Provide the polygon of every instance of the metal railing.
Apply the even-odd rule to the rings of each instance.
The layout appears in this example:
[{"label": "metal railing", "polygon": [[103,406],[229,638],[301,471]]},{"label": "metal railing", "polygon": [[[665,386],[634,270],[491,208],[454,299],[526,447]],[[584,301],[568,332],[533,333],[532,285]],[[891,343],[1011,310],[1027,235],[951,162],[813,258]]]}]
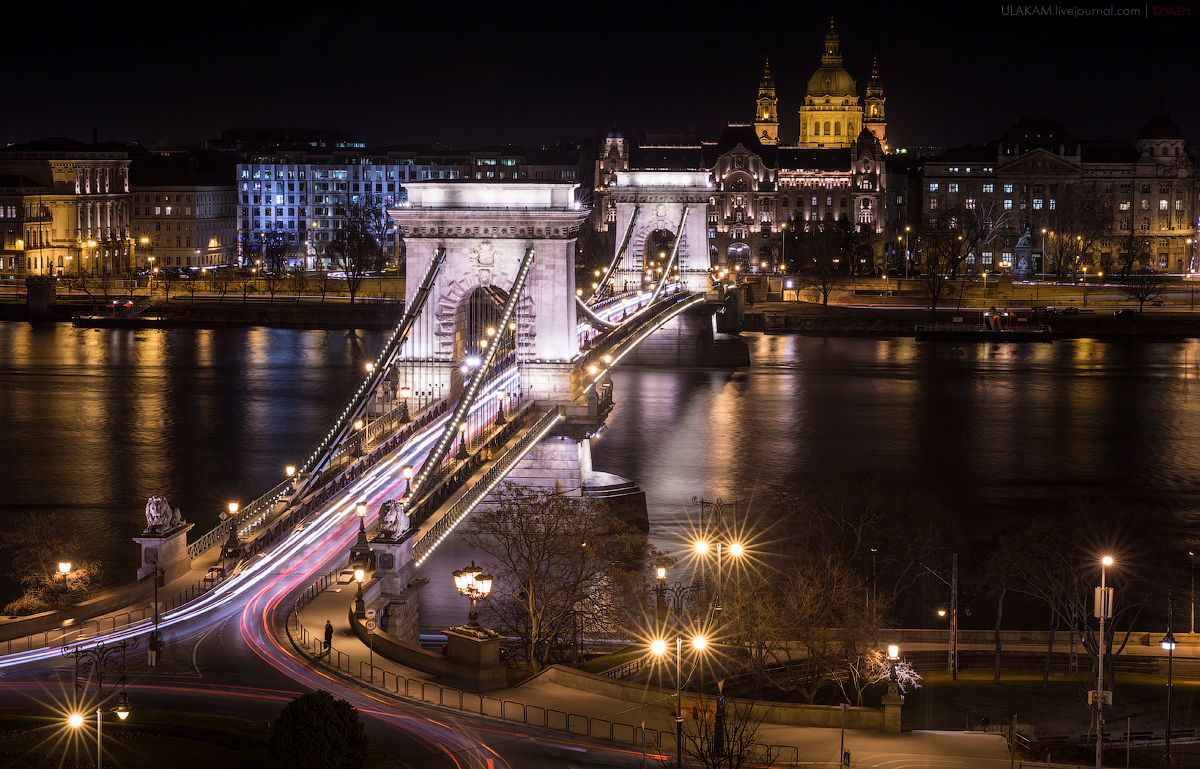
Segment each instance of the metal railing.
[{"label": "metal railing", "polygon": [[413,556],[418,567],[426,560],[440,542],[472,511],[531,449],[559,422],[565,419],[564,409],[560,405],[543,415],[505,455],[498,459],[482,478],[441,518],[413,543]]},{"label": "metal railing", "polygon": [[[674,752],[677,748],[674,729],[662,730],[569,712],[458,689],[420,678],[410,678],[360,659],[356,662],[350,655],[332,646],[325,648],[323,639],[308,631],[299,618],[299,610],[316,596],[304,600],[315,587],[315,583],[301,598],[286,620],[286,631],[292,646],[312,664],[334,671],[344,679],[383,694],[489,718],[637,747],[643,745],[662,754]],[[770,767],[795,765],[799,759],[799,750],[796,746],[758,744],[751,745],[753,764]]]}]

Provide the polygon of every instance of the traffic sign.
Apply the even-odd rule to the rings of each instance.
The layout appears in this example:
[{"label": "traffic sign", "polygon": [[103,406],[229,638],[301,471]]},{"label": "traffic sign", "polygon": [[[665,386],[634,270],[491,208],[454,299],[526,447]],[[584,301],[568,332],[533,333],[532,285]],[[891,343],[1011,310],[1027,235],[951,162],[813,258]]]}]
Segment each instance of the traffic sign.
[{"label": "traffic sign", "polygon": [[375,620],[367,620],[366,627],[367,631],[371,631],[375,630],[377,626]]},{"label": "traffic sign", "polygon": [[851,765],[851,752],[848,750],[843,750],[842,757],[841,767],[844,769],[850,769]]},{"label": "traffic sign", "polygon": [[373,608],[368,608],[370,609],[366,609],[365,615],[367,620],[374,620],[377,615],[377,610]]}]

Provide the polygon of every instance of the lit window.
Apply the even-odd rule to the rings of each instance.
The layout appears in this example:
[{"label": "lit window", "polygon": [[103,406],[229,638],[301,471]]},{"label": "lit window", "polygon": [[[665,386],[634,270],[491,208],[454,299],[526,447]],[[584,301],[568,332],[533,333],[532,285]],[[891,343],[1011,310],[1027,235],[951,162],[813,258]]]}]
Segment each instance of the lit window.
[{"label": "lit window", "polygon": [[1127,201],[1123,201],[1119,203],[1119,211],[1126,211],[1130,210],[1131,204]]},{"label": "lit window", "polygon": [[1164,199],[1159,201],[1159,210],[1164,211],[1168,210],[1168,201]]},{"label": "lit window", "polygon": [[1037,210],[1041,210],[1043,207],[1043,200],[1040,198],[1035,198],[1033,201],[1033,209]]},{"label": "lit window", "polygon": [[939,184],[935,182],[931,182],[929,185],[929,192],[939,192]]},{"label": "lit window", "polygon": [[949,183],[948,186],[948,192],[955,193],[959,192],[959,185],[956,183]]},{"label": "lit window", "polygon": [[1010,199],[1004,199],[1004,210],[1012,210],[1013,206],[1013,201]]},{"label": "lit window", "polygon": [[1004,184],[1003,189],[1004,193],[1011,194],[1013,191],[1013,184]]},{"label": "lit window", "polygon": [[969,210],[975,209],[975,199],[969,198],[965,200],[964,207]]},{"label": "lit window", "polygon": [[994,185],[990,183],[983,184],[983,193],[992,193],[994,190]]},{"label": "lit window", "polygon": [[938,207],[938,199],[935,197],[931,197],[929,200],[929,210],[936,210]]}]

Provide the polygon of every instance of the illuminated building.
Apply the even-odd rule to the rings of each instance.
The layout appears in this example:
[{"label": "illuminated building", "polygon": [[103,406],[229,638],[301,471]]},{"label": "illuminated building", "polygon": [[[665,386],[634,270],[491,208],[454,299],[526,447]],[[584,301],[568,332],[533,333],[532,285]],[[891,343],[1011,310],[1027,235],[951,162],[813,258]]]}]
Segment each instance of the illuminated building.
[{"label": "illuminated building", "polygon": [[3,179],[3,216],[0,220],[0,231],[4,234],[2,275],[122,275],[131,270],[129,239],[129,154],[124,146],[116,143],[85,143],[58,137],[0,148],[0,175]]}]

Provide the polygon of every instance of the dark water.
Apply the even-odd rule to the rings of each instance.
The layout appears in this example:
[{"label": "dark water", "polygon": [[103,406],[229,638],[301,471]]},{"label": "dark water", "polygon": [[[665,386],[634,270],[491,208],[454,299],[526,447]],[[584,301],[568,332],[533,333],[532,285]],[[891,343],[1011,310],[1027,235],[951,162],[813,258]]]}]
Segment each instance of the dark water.
[{"label": "dark water", "polygon": [[[759,499],[769,486],[794,469],[867,470],[889,482],[932,490],[978,532],[1061,510],[1075,497],[1113,495],[1142,499],[1164,510],[1194,518],[1200,507],[1200,343],[1077,340],[1044,344],[953,345],[927,342],[749,335],[754,366],[744,370],[627,369],[614,375],[616,406],[593,450],[595,468],[631,478],[647,492],[654,541],[665,550],[677,549],[693,515],[692,496]],[[53,509],[80,530],[86,551],[74,557],[103,558],[115,582],[133,576],[138,552],[130,539],[144,524],[143,505],[150,494],[165,494],[201,532],[212,526],[228,500],[247,502],[279,481],[284,464],[302,458],[382,343],[383,333],[248,329],[143,331],[74,329],[65,325],[0,324],[0,520]],[[434,580],[423,599],[422,622],[434,625],[462,621],[465,603],[439,575],[460,567],[472,556],[463,545],[451,542],[424,568]],[[16,589],[0,581],[0,599]]]}]

